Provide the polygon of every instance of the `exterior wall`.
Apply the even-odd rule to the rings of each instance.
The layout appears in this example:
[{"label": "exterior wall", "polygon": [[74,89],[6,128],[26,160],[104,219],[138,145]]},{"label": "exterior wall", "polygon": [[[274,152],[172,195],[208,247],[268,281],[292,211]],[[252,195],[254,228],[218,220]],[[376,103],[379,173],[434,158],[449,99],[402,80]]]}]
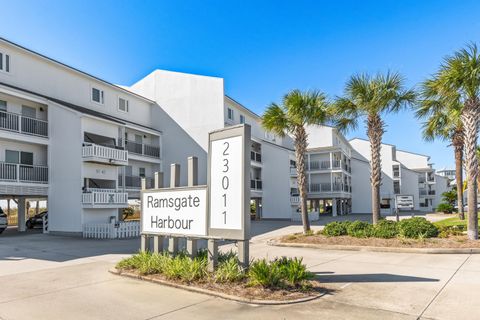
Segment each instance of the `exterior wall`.
[{"label": "exterior wall", "polygon": [[82,209],[81,205],[82,179],[82,157],[81,153],[82,147],[81,142],[83,139],[81,128],[81,119],[78,114],[62,107],[49,105],[49,122],[50,141],[49,156],[49,195],[48,199],[49,221],[49,225],[50,231],[69,232],[82,232]]},{"label": "exterior wall", "polygon": [[[10,54],[10,73],[0,73],[0,81],[62,100],[66,100],[71,103],[79,105],[87,108],[123,119],[148,126],[151,124],[149,116],[150,112],[151,102],[130,93],[116,86],[111,85],[80,72],[54,62],[0,40],[0,51]],[[101,105],[91,100],[91,91],[92,87],[104,90],[104,95],[105,103]],[[118,99],[120,96],[129,100],[130,112],[126,113],[118,110]]]},{"label": "exterior wall", "polygon": [[6,140],[0,138],[0,163],[5,161],[6,150],[18,151],[31,152],[33,153],[33,166],[47,166],[47,146],[43,145],[24,143],[16,141]]},{"label": "exterior wall", "polygon": [[224,127],[224,115],[221,111],[224,107],[223,79],[218,78],[194,75],[160,70],[156,70],[143,79],[133,85],[132,90],[153,100],[182,128],[185,128],[196,143],[199,144],[206,152],[208,149],[208,132]]},{"label": "exterior wall", "polygon": [[353,176],[352,179],[352,213],[355,214],[367,213],[371,213],[371,186],[369,182],[370,180],[370,165],[367,159],[366,159],[356,152],[354,150],[352,157],[351,163]]},{"label": "exterior wall", "polygon": [[290,159],[288,150],[282,148],[268,143],[262,143],[262,156],[264,164],[262,170],[263,187],[262,208],[262,217],[268,219],[291,219],[290,190],[290,168],[289,163]]},{"label": "exterior wall", "polygon": [[430,157],[429,156],[417,154],[399,150],[397,150],[396,155],[397,160],[400,162],[408,168],[413,168],[411,169],[420,168],[426,168],[430,167],[428,162]]},{"label": "exterior wall", "polygon": [[418,177],[418,173],[402,166],[400,170],[401,170],[401,181],[400,186],[402,195],[413,195],[414,200],[414,204],[415,210],[421,210],[419,203],[419,190]]}]

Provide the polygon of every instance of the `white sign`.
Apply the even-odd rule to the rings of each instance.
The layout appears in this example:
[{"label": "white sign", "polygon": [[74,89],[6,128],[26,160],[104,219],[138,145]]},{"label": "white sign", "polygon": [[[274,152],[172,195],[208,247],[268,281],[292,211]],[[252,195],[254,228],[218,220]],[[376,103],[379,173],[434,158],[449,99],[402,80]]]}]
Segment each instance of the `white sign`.
[{"label": "white sign", "polygon": [[397,209],[413,209],[414,207],[414,199],[413,195],[397,195],[396,198],[396,205]]},{"label": "white sign", "polygon": [[242,203],[243,199],[242,195],[244,183],[243,168],[243,152],[242,154],[243,142],[241,136],[212,141],[211,144],[211,164],[210,168],[211,172],[210,189],[210,228],[220,229],[242,230],[242,220],[244,216]]},{"label": "white sign", "polygon": [[148,190],[143,192],[142,197],[142,232],[154,234],[165,234],[194,236],[206,236],[206,202],[207,198],[206,193],[206,188],[195,188],[183,189],[174,189],[148,192]]}]

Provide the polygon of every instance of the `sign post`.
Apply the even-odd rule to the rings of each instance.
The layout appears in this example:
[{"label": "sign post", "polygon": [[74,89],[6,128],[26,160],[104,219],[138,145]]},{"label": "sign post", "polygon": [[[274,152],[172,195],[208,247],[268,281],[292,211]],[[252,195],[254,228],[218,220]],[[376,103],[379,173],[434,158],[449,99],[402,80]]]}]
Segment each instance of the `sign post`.
[{"label": "sign post", "polygon": [[[208,224],[208,234],[211,239],[222,239],[237,240],[239,261],[242,266],[247,267],[249,262],[250,216],[250,186],[249,182],[250,172],[250,161],[251,129],[249,125],[241,125],[222,129],[209,133],[208,172],[209,199],[208,204],[209,219]],[[211,265],[215,265],[216,254],[214,251]],[[213,251],[216,246],[212,245]]]}]

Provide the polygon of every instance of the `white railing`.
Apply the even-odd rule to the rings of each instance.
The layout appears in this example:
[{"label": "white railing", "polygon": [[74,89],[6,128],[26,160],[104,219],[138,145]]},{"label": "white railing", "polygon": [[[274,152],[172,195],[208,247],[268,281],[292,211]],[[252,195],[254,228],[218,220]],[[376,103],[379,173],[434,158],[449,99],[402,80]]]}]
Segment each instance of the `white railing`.
[{"label": "white railing", "polygon": [[48,137],[48,122],[43,120],[38,119],[24,116],[19,114],[4,111],[0,111],[0,129],[22,133],[32,135],[40,136],[44,137]]},{"label": "white railing", "polygon": [[333,185],[330,183],[311,183],[309,186],[309,192],[315,193],[326,192],[338,192],[342,191],[346,192],[350,192],[350,186],[342,184],[338,184],[334,183]]},{"label": "white railing", "polygon": [[291,196],[290,199],[291,204],[298,204],[300,201],[300,197],[298,196]]},{"label": "white railing", "polygon": [[250,157],[251,161],[254,161],[260,163],[262,162],[262,157],[261,153],[255,152],[256,151],[251,151],[251,155]]},{"label": "white railing", "polygon": [[290,175],[297,175],[297,171],[296,167],[290,167]]},{"label": "white railing", "polygon": [[42,166],[34,166],[19,164],[14,164],[10,163],[0,162],[0,180],[5,181],[19,182],[36,183],[48,183],[48,167]]},{"label": "white railing", "polygon": [[249,180],[251,181],[251,189],[256,190],[262,190],[262,180],[254,179]]},{"label": "white railing", "polygon": [[[140,189],[141,187],[141,181],[142,177],[138,176],[125,176],[125,188],[130,189]],[[147,189],[155,187],[154,186],[154,179],[149,177],[145,177],[146,181],[146,187]],[[122,175],[119,175],[118,179],[118,183],[119,187],[123,187],[123,179]]]},{"label": "white railing", "polygon": [[111,223],[91,223],[83,225],[83,238],[106,239],[120,239],[138,237],[140,234],[140,221],[125,221],[127,222]]},{"label": "white railing", "polygon": [[135,141],[126,140],[125,142],[125,146],[129,153],[130,152],[136,154],[147,156],[149,157],[160,158],[160,147],[158,146],[150,145],[141,143],[133,142]]},{"label": "white railing", "polygon": [[[107,192],[105,191],[96,191],[86,192],[82,194],[82,203],[92,205],[92,206],[97,205],[113,205],[111,206],[120,205],[124,205],[128,203],[128,193],[117,192],[111,190]],[[104,189],[107,190],[109,189]]]},{"label": "white railing", "polygon": [[95,144],[85,144],[82,148],[82,158],[97,158],[106,160],[110,161],[110,160],[122,162],[128,162],[128,151],[113,148],[99,145]]}]

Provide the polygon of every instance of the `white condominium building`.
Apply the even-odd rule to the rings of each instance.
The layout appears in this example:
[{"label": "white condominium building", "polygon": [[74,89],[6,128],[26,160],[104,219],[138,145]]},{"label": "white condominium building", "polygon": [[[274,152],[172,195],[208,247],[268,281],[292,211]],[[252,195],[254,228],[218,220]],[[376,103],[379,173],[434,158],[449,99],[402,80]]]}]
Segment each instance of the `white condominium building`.
[{"label": "white condominium building", "polygon": [[[224,80],[220,78],[158,70],[154,71],[130,87],[115,85],[18,45],[0,38],[0,199],[13,199],[18,203],[20,232],[25,229],[26,200],[48,200],[49,231],[54,234],[80,235],[85,224],[109,221],[113,218],[118,219],[130,199],[139,199],[140,180],[146,177],[147,187],[153,186],[154,172],[163,172],[163,183],[170,180],[169,164],[178,163],[181,167],[181,185],[187,185],[187,157],[196,156],[199,161],[199,184],[206,184],[207,177],[208,133],[228,126],[246,123],[252,127],[250,184],[251,188],[251,202],[257,219],[300,219],[293,142],[290,136],[280,137],[263,130],[260,117],[224,93]],[[335,128],[312,126],[307,129],[309,136],[309,144],[307,158],[308,199],[312,220],[322,214],[370,213],[371,209],[368,156],[369,152],[368,142],[360,139],[347,140]],[[382,206],[384,214],[391,213],[394,194],[414,194],[416,210],[430,210],[438,204],[441,192],[446,189],[446,179],[437,175],[428,162],[430,157],[397,150],[394,146],[385,144],[382,148]]]},{"label": "white condominium building", "polygon": [[[395,195],[413,195],[415,207],[415,210],[428,211],[432,211],[441,201],[441,194],[448,189],[448,179],[437,174],[429,162],[430,158],[429,156],[401,150],[397,150],[394,145],[386,144],[382,144],[381,151],[382,177],[382,182],[380,190],[381,196],[381,211],[385,214],[389,214],[393,212]],[[364,199],[371,199],[371,189],[365,186],[369,181],[370,142],[366,140],[356,138],[349,141],[355,151],[352,157],[352,170],[354,177],[352,186],[354,191],[352,194],[353,212],[356,213],[371,212],[371,202]]]}]

